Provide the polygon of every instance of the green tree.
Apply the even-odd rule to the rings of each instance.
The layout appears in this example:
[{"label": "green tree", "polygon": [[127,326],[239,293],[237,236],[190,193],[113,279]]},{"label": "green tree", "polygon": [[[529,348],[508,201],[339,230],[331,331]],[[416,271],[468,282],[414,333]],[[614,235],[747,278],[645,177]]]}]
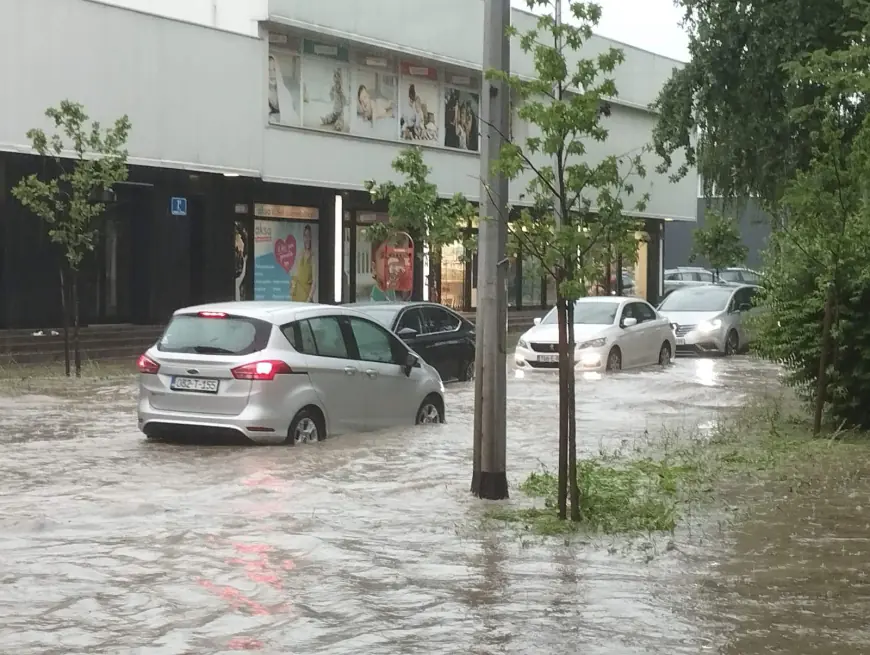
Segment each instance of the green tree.
[{"label": "green tree", "polygon": [[[813,133],[818,127],[818,119],[793,121],[792,111],[824,96],[826,90],[814,80],[792,77],[784,67],[808,52],[844,50],[850,43],[852,32],[862,29],[862,18],[851,13],[852,0],[813,2],[790,0],[676,0],[684,12],[691,61],[675,72],[660,92],[656,105],[660,117],[654,133],[654,145],[663,162],[661,168],[679,178],[696,166],[708,194],[715,185],[718,194],[728,199],[755,196],[771,211],[796,170],[804,170],[813,159]],[[848,107],[844,117],[844,134],[848,137],[862,121],[867,109],[866,97]],[[686,161],[676,166],[675,153],[686,152]]]},{"label": "green tree", "polygon": [[[607,140],[609,132],[604,122],[609,109],[605,99],[617,96],[616,84],[609,76],[624,59],[619,49],[609,49],[590,59],[579,54],[601,16],[600,6],[590,3],[569,1],[572,23],[563,23],[555,18],[556,3],[550,0],[526,0],[530,9],[544,11],[531,31],[521,33],[512,28],[510,34],[534,61],[535,77],[530,79],[491,70],[486,73],[488,79],[502,79],[508,83],[518,104],[517,116],[532,127],[529,138],[517,139],[509,134],[495,166],[511,180],[528,179],[524,196],[533,205],[509,223],[510,247],[536,258],[544,269],[556,279],[560,362],[559,366],[560,404],[558,499],[559,517],[566,520],[569,495],[571,520],[582,521],[577,472],[574,358],[574,307],[576,299],[586,295],[588,282],[597,280],[613,252],[609,245],[638,230],[638,221],[626,215],[625,201],[635,193],[630,178],[645,176],[641,148],[634,155],[610,156],[591,162],[586,146]],[[630,208],[642,211],[648,199],[645,193]]]},{"label": "green tree", "polygon": [[738,223],[734,218],[726,216],[720,212],[708,210],[705,214],[705,222],[704,227],[696,229],[693,233],[693,244],[690,262],[694,262],[699,257],[705,260],[713,268],[716,279],[718,279],[720,270],[729,267],[744,263],[749,250],[743,243]]},{"label": "green tree", "polygon": [[816,431],[821,427],[822,410],[826,407],[835,423],[870,429],[870,410],[864,400],[870,393],[870,275],[866,264],[870,259],[870,115],[855,125],[854,108],[870,90],[870,46],[866,45],[870,27],[861,32],[853,35],[853,46],[835,51],[817,51],[786,68],[798,83],[814,82],[823,91],[809,104],[792,112],[793,122],[813,124],[812,157],[805,169],[797,172],[785,187],[781,203],[786,221],[774,235],[761,300],[767,310],[758,316],[759,339],[756,346],[760,354],[785,365],[788,381],[816,408]]},{"label": "green tree", "polygon": [[[425,242],[428,246],[431,270],[437,270],[440,265],[442,247],[459,242],[464,243],[466,253],[472,252],[475,243],[467,230],[469,219],[477,213],[474,207],[461,193],[449,198],[440,197],[437,186],[428,179],[432,169],[425,164],[422,149],[418,147],[409,147],[401,151],[392,164],[393,169],[405,179],[399,184],[389,181],[379,183],[373,180],[365,181],[365,187],[374,202],[387,201],[389,218],[387,222],[374,224],[366,228],[367,238],[371,243],[381,243],[399,233],[407,233],[419,244]],[[430,274],[428,282],[430,299],[440,297],[436,284],[435,276]],[[422,258],[424,254],[422,248],[417,248],[417,256]]]},{"label": "green tree", "polygon": [[94,249],[100,226],[100,218],[106,209],[105,200],[114,184],[127,178],[127,152],[124,148],[131,125],[126,115],[118,119],[113,126],[104,130],[98,122],[88,123],[89,119],[82,105],[65,100],[56,108],[48,108],[44,114],[54,123],[55,133],[49,136],[41,129],[35,128],[28,131],[27,136],[36,152],[53,163],[53,174],[48,176],[33,174],[21,180],[12,190],[13,197],[46,223],[51,241],[59,246],[63,254],[60,271],[66,374],[70,376],[69,328],[72,317],[76,377],[82,375],[79,345],[79,273],[85,256]]}]

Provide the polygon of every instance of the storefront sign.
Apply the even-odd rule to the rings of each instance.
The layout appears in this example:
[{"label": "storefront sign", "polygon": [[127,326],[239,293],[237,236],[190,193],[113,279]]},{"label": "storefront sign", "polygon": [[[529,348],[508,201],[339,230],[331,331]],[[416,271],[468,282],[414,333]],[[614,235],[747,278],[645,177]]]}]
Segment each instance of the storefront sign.
[{"label": "storefront sign", "polygon": [[438,81],[438,72],[437,68],[413,64],[410,62],[402,62],[401,66],[401,70],[404,75],[416,77],[426,78],[434,81]]},{"label": "storefront sign", "polygon": [[322,43],[308,39],[305,39],[303,43],[303,53],[309,55],[316,55],[322,57],[326,57],[346,62],[349,61],[349,51],[345,46]]},{"label": "storefront sign", "polygon": [[249,209],[247,204],[236,204],[234,208],[234,213],[237,214],[248,214]]},{"label": "storefront sign", "polygon": [[254,205],[254,216],[261,218],[269,218],[291,220],[307,220],[316,221],[319,217],[319,211],[317,208],[296,206],[278,205],[258,203]]}]

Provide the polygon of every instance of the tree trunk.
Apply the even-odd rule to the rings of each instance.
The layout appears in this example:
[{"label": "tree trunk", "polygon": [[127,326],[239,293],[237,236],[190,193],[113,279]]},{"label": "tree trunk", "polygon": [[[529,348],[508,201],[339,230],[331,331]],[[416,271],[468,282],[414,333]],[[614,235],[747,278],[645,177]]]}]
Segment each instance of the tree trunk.
[{"label": "tree trunk", "polygon": [[829,283],[826,292],[821,340],[821,346],[814,412],[813,431],[814,436],[818,436],[821,431],[824,406],[826,401],[827,381],[827,371],[831,348],[831,333],[833,320],[835,299],[835,288],[833,283]]},{"label": "tree trunk", "polygon": [[429,245],[429,273],[427,281],[428,287],[428,298],[430,302],[440,303],[440,273],[441,253],[440,248],[436,249]]},{"label": "tree trunk", "polygon": [[568,368],[570,355],[568,351],[568,339],[569,327],[567,321],[567,311],[568,303],[559,290],[557,294],[557,310],[559,337],[559,449],[558,476],[558,511],[560,520],[567,520],[568,454],[569,424],[569,373]]},{"label": "tree trunk", "polygon": [[78,271],[72,271],[72,299],[73,321],[73,343],[75,370],[75,374],[77,378],[81,378],[81,361],[79,336],[80,320],[80,311],[78,289]]},{"label": "tree trunk", "polygon": [[567,349],[568,360],[567,365],[567,391],[566,395],[568,431],[567,437],[568,445],[568,477],[571,521],[577,522],[581,521],[579,494],[579,488],[577,476],[576,418],[576,382],[574,366],[575,338],[573,327],[574,321],[574,301],[569,301],[566,308],[567,336],[568,336]]},{"label": "tree trunk", "polygon": [[67,279],[64,273],[63,264],[59,267],[61,299],[62,323],[64,346],[64,353],[65,375],[69,378],[71,375],[70,342],[69,328],[70,323],[67,287]]}]

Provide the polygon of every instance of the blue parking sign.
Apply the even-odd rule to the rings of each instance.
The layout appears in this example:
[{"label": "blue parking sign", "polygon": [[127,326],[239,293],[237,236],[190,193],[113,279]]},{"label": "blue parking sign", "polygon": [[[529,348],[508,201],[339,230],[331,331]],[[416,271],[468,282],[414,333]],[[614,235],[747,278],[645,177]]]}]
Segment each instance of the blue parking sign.
[{"label": "blue parking sign", "polygon": [[174,216],[187,216],[187,198],[183,197],[171,197],[171,214]]}]

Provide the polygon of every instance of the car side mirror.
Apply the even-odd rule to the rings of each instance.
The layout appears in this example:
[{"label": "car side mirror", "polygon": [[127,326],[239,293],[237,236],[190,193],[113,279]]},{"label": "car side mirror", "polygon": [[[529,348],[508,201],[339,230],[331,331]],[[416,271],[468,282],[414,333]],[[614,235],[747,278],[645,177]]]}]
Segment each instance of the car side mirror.
[{"label": "car side mirror", "polygon": [[397,334],[404,339],[405,338],[412,338],[418,335],[418,331],[410,327],[404,327],[399,330]]},{"label": "car side mirror", "polygon": [[634,326],[638,324],[638,320],[633,317],[628,317],[623,319],[622,324],[621,324],[623,328],[628,328]]},{"label": "car side mirror", "polygon": [[403,373],[409,378],[414,367],[418,365],[419,359],[415,354],[409,351],[406,356],[405,362],[403,368]]},{"label": "car side mirror", "polygon": [[536,326],[540,325],[542,321],[542,318],[540,317],[535,317],[533,320],[533,324]]}]

